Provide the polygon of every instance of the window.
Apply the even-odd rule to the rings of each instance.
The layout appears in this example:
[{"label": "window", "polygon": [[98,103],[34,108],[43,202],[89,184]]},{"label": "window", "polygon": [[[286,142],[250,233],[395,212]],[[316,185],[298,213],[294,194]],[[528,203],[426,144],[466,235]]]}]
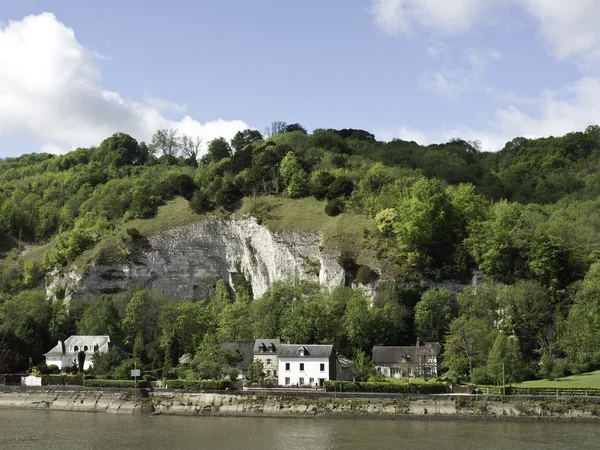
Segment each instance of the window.
[{"label": "window", "polygon": [[304,363],[300,363],[300,371],[304,371]]},{"label": "window", "polygon": [[88,346],[84,346],[84,351],[88,351]]},{"label": "window", "polygon": [[269,358],[266,359],[266,364],[269,365],[271,364],[271,359]]},{"label": "window", "polygon": [[290,363],[285,363],[285,369],[286,371],[290,371]]},{"label": "window", "polygon": [[75,352],[79,351],[79,347],[78,346],[74,346],[74,350]]},{"label": "window", "polygon": [[285,385],[290,385],[290,379],[291,378],[287,377],[285,379]]},{"label": "window", "polygon": [[309,378],[309,384],[311,384],[311,386],[314,382],[314,378]]},{"label": "window", "polygon": [[322,363],[320,365],[320,371],[323,372],[325,371],[325,365],[326,364]]},{"label": "window", "polygon": [[299,384],[300,386],[304,385],[304,378],[302,377],[300,378],[299,379]]}]

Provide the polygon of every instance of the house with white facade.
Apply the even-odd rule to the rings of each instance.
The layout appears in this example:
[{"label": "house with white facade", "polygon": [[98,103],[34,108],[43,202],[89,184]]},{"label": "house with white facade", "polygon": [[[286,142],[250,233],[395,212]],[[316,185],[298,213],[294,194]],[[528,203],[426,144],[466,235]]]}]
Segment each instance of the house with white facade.
[{"label": "house with white facade", "polygon": [[47,365],[55,365],[60,369],[71,366],[78,363],[78,354],[81,350],[85,352],[85,359],[83,369],[87,371],[93,364],[93,356],[95,352],[104,353],[109,350],[110,336],[71,336],[64,341],[58,341],[58,344],[48,352],[44,354]]},{"label": "house with white facade", "polygon": [[336,380],[337,360],[333,345],[281,344],[278,354],[279,365],[278,374],[278,384],[284,386],[298,386],[323,387],[326,380]]},{"label": "house with white facade", "polygon": [[412,377],[437,377],[438,371],[438,359],[441,348],[441,344],[437,342],[426,342],[421,345],[418,338],[415,346],[377,346],[373,347],[373,360],[376,370],[384,376],[393,378]]},{"label": "house with white facade", "polygon": [[281,344],[280,339],[276,338],[274,339],[256,339],[254,342],[253,354],[254,360],[260,360],[263,364],[263,371],[267,377],[278,377],[278,352]]}]

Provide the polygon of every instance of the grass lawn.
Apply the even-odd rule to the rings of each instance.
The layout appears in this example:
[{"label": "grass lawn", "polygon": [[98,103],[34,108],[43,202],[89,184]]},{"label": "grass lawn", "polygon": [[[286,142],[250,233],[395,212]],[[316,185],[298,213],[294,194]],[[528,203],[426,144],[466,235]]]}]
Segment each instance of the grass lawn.
[{"label": "grass lawn", "polygon": [[527,381],[519,384],[515,384],[514,387],[531,388],[537,387],[542,388],[600,388],[600,370],[596,371],[574,375],[558,379],[556,381],[550,380],[537,380]]}]

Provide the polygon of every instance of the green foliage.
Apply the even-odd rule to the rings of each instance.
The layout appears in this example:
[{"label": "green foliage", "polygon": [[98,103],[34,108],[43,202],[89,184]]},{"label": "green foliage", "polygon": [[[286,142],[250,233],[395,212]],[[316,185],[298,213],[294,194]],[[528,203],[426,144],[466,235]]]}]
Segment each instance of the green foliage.
[{"label": "green foliage", "polygon": [[164,383],[171,389],[201,390],[227,390],[231,388],[231,380],[170,380]]},{"label": "green foliage", "polygon": [[489,376],[498,384],[505,382],[509,384],[522,381],[524,368],[518,340],[513,336],[507,336],[503,334],[498,334],[488,357],[487,367]]},{"label": "green foliage", "polygon": [[[135,380],[131,379],[85,379],[83,386],[87,387],[94,387],[117,388],[135,388]],[[146,388],[148,385],[147,381],[143,380],[137,380],[137,388]]]},{"label": "green foliage", "polygon": [[376,374],[375,366],[373,360],[363,351],[360,350],[355,353],[350,368],[355,380],[360,382],[368,380],[372,375]]},{"label": "green foliage", "polygon": [[249,381],[254,382],[258,382],[264,379],[265,375],[264,370],[264,366],[262,361],[256,358],[250,365],[247,370],[246,377]]},{"label": "green foliage", "polygon": [[105,295],[102,296],[88,308],[86,309],[77,325],[77,333],[80,335],[109,335],[112,342],[118,342],[121,336],[120,325],[120,319],[119,314],[111,297]]},{"label": "green foliage", "polygon": [[341,382],[337,381],[327,380],[325,384],[327,391],[356,392],[389,393],[401,393],[428,394],[445,393],[447,390],[447,384],[442,382],[437,382],[433,381],[427,382],[418,382],[412,381],[409,383],[371,382],[355,382],[345,381]]},{"label": "green foliage", "polygon": [[415,305],[414,317],[415,327],[418,334],[424,341],[441,341],[446,333],[451,320],[452,320],[454,307],[452,298],[450,292],[445,289],[432,289],[427,290],[422,296],[420,301]]}]

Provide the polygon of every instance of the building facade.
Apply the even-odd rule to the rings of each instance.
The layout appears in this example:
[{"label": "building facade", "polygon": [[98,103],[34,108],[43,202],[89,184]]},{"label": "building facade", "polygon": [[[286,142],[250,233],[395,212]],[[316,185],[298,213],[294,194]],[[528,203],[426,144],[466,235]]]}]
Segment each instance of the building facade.
[{"label": "building facade", "polygon": [[257,339],[255,340],[253,352],[254,360],[260,360],[263,364],[263,370],[267,378],[268,377],[272,377],[277,378],[278,374],[278,353],[280,346],[280,339],[276,338],[277,339]]},{"label": "building facade", "polygon": [[417,342],[415,346],[377,346],[373,347],[373,360],[377,371],[384,376],[393,378],[414,377],[437,377],[438,373],[438,359],[441,348],[440,342],[428,342],[421,344],[417,338]]},{"label": "building facade", "polygon": [[48,352],[44,354],[47,365],[55,365],[60,369],[71,366],[78,363],[78,355],[81,350],[85,353],[85,359],[83,369],[88,370],[93,364],[93,356],[95,352],[104,353],[108,351],[110,342],[110,336],[71,336],[64,341],[58,341],[58,344]]},{"label": "building facade", "polygon": [[278,374],[278,384],[282,386],[290,386],[323,387],[326,380],[336,380],[337,359],[332,345],[281,344],[278,354],[279,363]]}]

